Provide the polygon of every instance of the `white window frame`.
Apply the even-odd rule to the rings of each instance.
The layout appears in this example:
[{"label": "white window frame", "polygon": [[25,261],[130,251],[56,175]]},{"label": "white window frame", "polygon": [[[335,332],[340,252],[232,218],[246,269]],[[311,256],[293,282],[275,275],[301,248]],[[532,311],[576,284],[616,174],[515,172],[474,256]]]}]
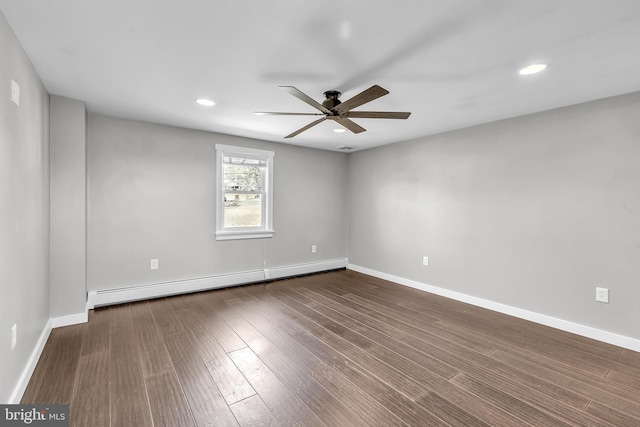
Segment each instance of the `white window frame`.
[{"label": "white window frame", "polygon": [[[242,147],[216,144],[216,184],[217,188],[216,195],[216,240],[250,239],[261,238],[270,238],[274,236],[273,223],[273,163],[275,152]],[[224,227],[225,195],[223,157],[237,157],[265,161],[263,183],[264,187],[263,192],[261,226],[257,227]]]}]

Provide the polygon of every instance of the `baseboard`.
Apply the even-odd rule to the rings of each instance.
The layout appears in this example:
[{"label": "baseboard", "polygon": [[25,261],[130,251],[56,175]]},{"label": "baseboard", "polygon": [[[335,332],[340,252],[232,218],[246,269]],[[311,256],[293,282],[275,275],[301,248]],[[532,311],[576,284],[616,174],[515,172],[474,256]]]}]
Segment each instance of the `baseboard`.
[{"label": "baseboard", "polygon": [[117,304],[127,302],[202,291],[237,285],[259,282],[267,280],[336,269],[346,267],[348,263],[347,258],[341,258],[297,265],[277,267],[259,270],[221,275],[185,280],[157,283],[106,290],[90,291],[88,295],[87,308],[92,309],[98,306]]},{"label": "baseboard", "polygon": [[256,282],[264,280],[264,272],[260,270],[245,272],[185,280],[149,284],[122,288],[105,290],[91,291],[88,294],[88,307],[92,309],[98,306],[102,306],[180,294],[195,292],[241,284]]},{"label": "baseboard", "polygon": [[349,264],[348,269],[382,279],[438,295],[512,316],[589,338],[635,351],[640,352],[640,340],[591,327],[507,305],[430,285],[355,265]]},{"label": "baseboard", "polygon": [[323,271],[338,269],[347,267],[348,263],[346,257],[341,259],[327,260],[318,262],[308,263],[289,266],[275,267],[268,270],[269,279],[274,279],[288,277],[313,273]]},{"label": "baseboard", "polygon": [[52,323],[50,319],[46,324],[27,363],[7,404],[19,404],[23,396],[30,379],[35,369],[52,329]]},{"label": "baseboard", "polygon": [[55,317],[50,319],[52,329],[53,328],[62,327],[72,325],[88,322],[88,309],[84,312],[70,315]]}]

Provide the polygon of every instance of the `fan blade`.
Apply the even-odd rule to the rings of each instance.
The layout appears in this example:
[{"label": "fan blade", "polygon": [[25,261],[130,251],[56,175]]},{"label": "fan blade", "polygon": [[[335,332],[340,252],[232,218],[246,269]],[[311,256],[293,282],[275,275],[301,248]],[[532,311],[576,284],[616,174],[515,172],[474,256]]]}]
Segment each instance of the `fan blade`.
[{"label": "fan blade", "polygon": [[367,89],[335,107],[333,110],[339,114],[343,114],[352,109],[369,102],[388,94],[390,92],[377,85],[375,85]]},{"label": "fan blade", "polygon": [[326,116],[322,118],[317,120],[307,125],[288,135],[284,137],[286,138],[291,138],[301,133],[318,124],[326,120]]},{"label": "fan blade", "polygon": [[255,115],[294,115],[315,116],[320,116],[325,114],[317,113],[300,113],[280,112],[254,112]]},{"label": "fan blade", "polygon": [[280,89],[284,90],[294,96],[306,103],[310,105],[320,111],[326,114],[334,114],[330,110],[326,108],[321,104],[311,98],[296,88],[292,86],[279,86]]},{"label": "fan blade", "polygon": [[367,130],[363,128],[354,122],[346,118],[339,118],[335,120],[339,124],[356,134],[366,131]]},{"label": "fan blade", "polygon": [[370,111],[350,111],[346,113],[345,112],[344,117],[355,118],[367,118],[390,119],[406,119],[412,114],[409,112],[392,112]]}]

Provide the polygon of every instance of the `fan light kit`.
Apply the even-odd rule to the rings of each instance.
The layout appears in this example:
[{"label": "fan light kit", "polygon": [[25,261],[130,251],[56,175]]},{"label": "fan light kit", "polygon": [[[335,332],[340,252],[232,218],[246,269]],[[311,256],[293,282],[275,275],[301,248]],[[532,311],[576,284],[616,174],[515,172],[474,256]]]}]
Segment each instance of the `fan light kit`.
[{"label": "fan light kit", "polygon": [[339,101],[341,92],[334,90],[324,92],[325,99],[321,104],[316,101],[293,86],[279,86],[279,88],[287,92],[320,111],[320,113],[300,113],[278,112],[255,112],[256,115],[298,115],[325,116],[318,119],[286,136],[284,138],[291,138],[328,119],[333,120],[338,124],[356,134],[366,131],[367,130],[350,120],[350,118],[406,119],[410,116],[410,112],[355,111],[351,110],[390,93],[378,85],[374,85],[344,102]]},{"label": "fan light kit", "polygon": [[528,75],[538,73],[544,70],[548,67],[548,65],[543,63],[535,63],[537,64],[532,64],[526,67],[521,69],[518,74],[524,75]]},{"label": "fan light kit", "polygon": [[205,98],[199,98],[194,101],[198,104],[202,106],[208,106],[206,107],[214,106],[215,104],[215,102],[209,99]]},{"label": "fan light kit", "polygon": [[334,129],[334,132],[337,133],[345,133],[346,131],[346,129],[338,128]]}]

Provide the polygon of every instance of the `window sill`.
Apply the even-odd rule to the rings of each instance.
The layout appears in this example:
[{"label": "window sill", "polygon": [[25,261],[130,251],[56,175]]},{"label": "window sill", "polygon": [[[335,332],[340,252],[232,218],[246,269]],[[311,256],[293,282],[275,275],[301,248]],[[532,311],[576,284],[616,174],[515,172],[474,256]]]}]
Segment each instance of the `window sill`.
[{"label": "window sill", "polygon": [[258,231],[222,231],[216,232],[216,240],[229,240],[248,239],[267,238],[271,238],[274,234],[274,230],[262,230]]}]

